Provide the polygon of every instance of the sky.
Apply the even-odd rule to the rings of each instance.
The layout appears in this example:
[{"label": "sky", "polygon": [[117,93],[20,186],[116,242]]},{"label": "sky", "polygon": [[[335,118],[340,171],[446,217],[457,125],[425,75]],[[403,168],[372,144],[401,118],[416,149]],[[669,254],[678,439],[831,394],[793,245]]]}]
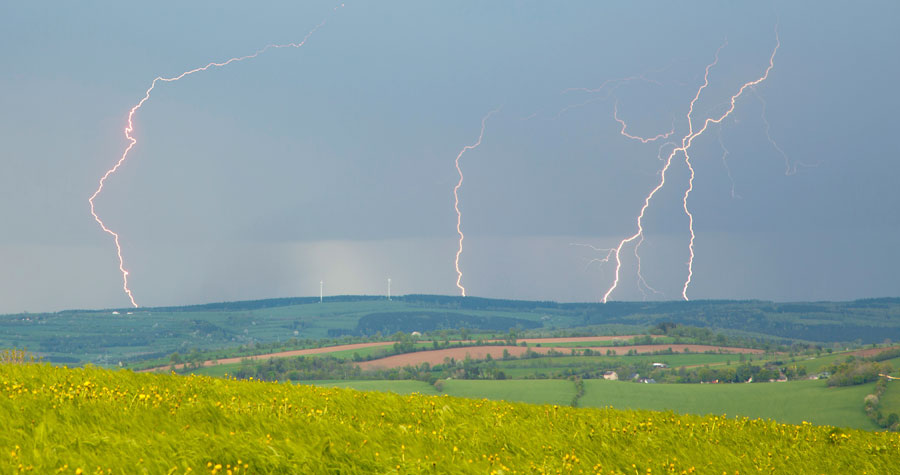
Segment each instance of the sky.
[{"label": "sky", "polygon": [[[694,123],[722,114],[742,85],[764,75],[778,38],[780,42],[769,77],[737,98],[732,114],[693,140],[690,153],[695,176],[688,201],[695,235],[691,281],[686,293],[689,299],[841,300],[898,295],[900,284],[900,164],[897,143],[900,63],[897,2],[648,2],[346,2],[159,2],[137,5],[118,2],[12,1],[0,3],[0,230],[0,313],[129,307],[113,241],[91,217],[88,199],[129,144],[123,132],[128,114],[157,76],[170,77],[211,62],[251,54],[266,45],[298,42],[325,20],[302,47],[271,50],[253,58],[158,85],[134,117],[136,145],[95,201],[97,214],[119,235],[130,287],[139,306],[155,306],[318,294],[321,281],[326,294],[385,294],[389,277],[393,293],[460,294],[454,260],[458,247],[453,190],[459,179],[454,163],[462,148],[477,143],[483,118],[489,113],[481,143],[459,158],[465,179],[459,190],[463,251],[460,256],[461,284],[475,297],[600,302],[615,280],[615,258],[600,262],[623,239],[634,234],[643,200],[659,182],[664,160],[688,130],[688,108],[718,50],[719,57],[694,108]],[[639,280],[633,242],[621,248],[619,280],[609,300],[681,299],[688,273],[690,230],[682,199],[690,178],[683,154],[676,154],[644,216]],[[627,133],[648,138],[674,130],[668,138],[646,143],[625,137],[613,113],[628,124]]]}]

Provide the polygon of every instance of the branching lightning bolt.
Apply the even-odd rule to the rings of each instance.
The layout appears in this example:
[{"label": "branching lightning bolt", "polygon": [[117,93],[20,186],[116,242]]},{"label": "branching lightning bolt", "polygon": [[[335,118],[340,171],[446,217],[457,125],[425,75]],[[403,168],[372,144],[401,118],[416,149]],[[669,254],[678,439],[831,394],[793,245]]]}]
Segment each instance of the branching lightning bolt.
[{"label": "branching lightning bolt", "polygon": [[480,132],[477,140],[474,144],[464,146],[456,157],[455,162],[455,166],[459,176],[458,182],[454,187],[453,191],[454,199],[454,206],[457,216],[457,220],[456,227],[459,239],[458,242],[458,249],[455,256],[455,268],[458,275],[456,285],[460,291],[462,296],[466,297],[466,288],[461,284],[462,278],[462,273],[459,263],[463,248],[464,235],[461,228],[462,215],[459,206],[459,190],[463,183],[464,177],[460,165],[460,160],[467,151],[477,148],[481,144],[483,137],[487,120],[500,109],[495,109],[486,114],[482,119]]},{"label": "branching lightning bolt", "polygon": [[[108,227],[97,214],[95,208],[95,200],[102,191],[106,180],[121,167],[138,141],[132,134],[134,130],[133,120],[136,113],[150,98],[151,93],[159,82],[174,82],[193,74],[215,68],[220,68],[233,63],[255,58],[271,49],[290,48],[301,48],[315,32],[325,24],[325,19],[311,30],[299,43],[270,44],[255,52],[244,56],[234,57],[222,62],[210,62],[204,66],[192,69],[172,77],[165,77],[159,76],[154,79],[142,98],[137,104],[130,109],[127,118],[127,125],[124,130],[125,137],[129,143],[116,163],[100,178],[98,188],[89,198],[90,210],[92,215],[103,231],[113,236],[119,262],[119,269],[123,278],[123,288],[131,303],[135,307],[139,307],[128,284],[128,278],[129,272],[125,266],[119,234]],[[342,4],[333,10],[344,6]]]},{"label": "branching lightning bolt", "polygon": [[[666,173],[671,165],[675,155],[680,148],[675,146],[666,159],[665,163],[660,173],[660,181],[645,198],[637,219],[637,227],[638,229],[636,233],[620,241],[614,252],[616,264],[614,280],[611,286],[604,295],[602,299],[603,304],[607,302],[610,294],[614,291],[618,284],[621,265],[621,250],[627,244],[639,238],[643,238],[643,218],[646,211],[649,207],[650,202],[655,195],[665,184]],[[704,83],[698,90],[691,102],[687,116],[689,127],[689,132],[685,139],[693,133],[692,120],[692,116],[693,108],[701,93],[709,85],[709,72],[711,68],[717,64],[719,59],[718,54],[725,45],[724,43],[716,52],[714,61],[706,66],[704,79]],[[684,148],[684,140],[683,138],[681,148]]]},{"label": "branching lightning bolt", "polygon": [[694,97],[691,101],[687,115],[688,133],[682,138],[680,146],[676,147],[670,152],[660,173],[660,181],[645,198],[637,218],[637,229],[636,233],[621,240],[613,252],[616,262],[614,281],[602,298],[602,302],[607,302],[611,293],[615,290],[618,284],[621,265],[621,251],[624,246],[636,240],[643,239],[643,219],[646,211],[656,193],[665,186],[666,173],[671,165],[674,158],[680,152],[684,154],[686,164],[690,173],[687,188],[683,196],[683,207],[688,218],[690,235],[689,247],[688,274],[682,289],[682,298],[688,300],[687,293],[693,274],[694,247],[695,236],[693,225],[693,216],[688,207],[688,201],[690,193],[693,189],[693,182],[695,174],[690,158],[689,150],[694,140],[705,132],[711,124],[719,124],[734,111],[737,99],[743,95],[744,91],[765,81],[774,67],[774,59],[780,46],[780,41],[776,27],[775,37],[776,44],[770,57],[768,66],[763,75],[752,81],[743,84],[735,94],[731,96],[727,110],[717,117],[709,117],[704,120],[702,126],[695,132],[693,120],[694,107],[702,92],[709,84],[709,72],[718,62],[720,53],[725,44],[719,47],[716,52],[714,61],[706,66],[704,77],[704,82],[698,89]]},{"label": "branching lightning bolt", "polygon": [[594,251],[598,252],[602,252],[606,253],[605,257],[599,258],[595,258],[591,259],[586,263],[585,268],[586,268],[595,263],[606,264],[612,256],[616,248],[600,248],[589,244],[579,243],[571,243],[568,245],[573,246],[586,247]]},{"label": "branching lightning bolt", "polygon": [[657,135],[653,137],[646,138],[629,134],[626,132],[627,126],[626,122],[618,117],[618,101],[616,101],[614,107],[614,119],[621,124],[620,134],[630,139],[636,140],[646,144],[661,139],[666,139],[675,132],[674,123],[670,131],[666,133]]}]

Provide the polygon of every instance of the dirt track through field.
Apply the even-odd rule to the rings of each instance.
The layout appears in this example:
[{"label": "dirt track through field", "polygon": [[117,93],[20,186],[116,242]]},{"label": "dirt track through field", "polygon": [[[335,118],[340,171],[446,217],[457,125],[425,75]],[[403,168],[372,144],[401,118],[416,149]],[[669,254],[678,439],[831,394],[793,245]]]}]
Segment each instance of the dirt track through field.
[{"label": "dirt track through field", "polygon": [[[570,354],[571,348],[532,347],[528,348],[519,346],[477,346],[473,347],[452,348],[417,352],[392,356],[364,362],[356,363],[362,370],[396,368],[410,365],[415,366],[426,362],[432,365],[443,364],[446,358],[452,358],[458,361],[464,360],[467,356],[473,360],[483,360],[489,355],[496,360],[502,358],[504,349],[512,356],[521,356],[529,349],[536,353],[546,354],[554,350],[565,355]],[[663,351],[670,348],[677,353],[682,353],[687,349],[692,353],[702,353],[708,351],[719,351],[731,353],[762,354],[764,350],[743,348],[687,344],[666,344],[662,345],[637,345],[610,347],[578,347],[579,352],[588,349],[600,355],[605,355],[609,349],[617,355],[627,354],[631,349],[641,353],[651,353],[655,351]]]},{"label": "dirt track through field", "polygon": [[[320,354],[341,351],[393,345],[393,341],[387,342],[376,342],[352,344],[305,349],[271,353],[244,357],[225,358],[221,359],[204,361],[200,366],[212,366],[216,364],[221,364],[240,363],[244,358],[253,360],[297,356]],[[179,364],[177,365],[168,365],[137,371],[138,372],[152,372],[162,370],[180,369],[184,368],[185,364]]]}]

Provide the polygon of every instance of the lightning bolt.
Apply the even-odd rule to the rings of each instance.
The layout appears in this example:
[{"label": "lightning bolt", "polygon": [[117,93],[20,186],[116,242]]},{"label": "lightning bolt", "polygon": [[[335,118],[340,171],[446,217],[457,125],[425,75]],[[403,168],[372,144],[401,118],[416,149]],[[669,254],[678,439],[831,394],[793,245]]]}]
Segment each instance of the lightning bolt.
[{"label": "lightning bolt", "polygon": [[662,294],[662,293],[648,284],[642,273],[642,262],[639,250],[644,241],[644,236],[642,235],[637,243],[634,247],[634,253],[637,265],[636,273],[637,277],[637,287],[642,294],[643,300],[646,300],[647,296],[645,289],[650,291],[655,294]]},{"label": "lightning bolt", "polygon": [[807,163],[796,161],[792,164],[787,154],[772,137],[770,131],[771,127],[767,117],[767,103],[763,97],[759,93],[754,86],[750,89],[762,104],[761,119],[764,124],[766,138],[776,151],[784,158],[785,164],[785,175],[788,176],[796,174],[800,167],[807,168],[814,168],[819,166],[820,162],[812,163]]},{"label": "lightning bolt", "polygon": [[756,90],[756,88],[751,88],[751,90],[761,103],[762,104],[761,119],[764,123],[765,134],[767,139],[770,143],[784,159],[785,163],[785,175],[794,175],[797,171],[797,165],[791,165],[789,157],[786,153],[777,143],[772,137],[770,131],[771,127],[768,121],[766,112],[767,110],[767,103],[763,98]]},{"label": "lightning bolt", "polygon": [[[581,92],[593,95],[606,91],[604,95],[596,97],[592,97],[584,102],[568,105],[558,111],[553,120],[558,120],[564,114],[570,110],[586,106],[595,102],[602,101],[609,99],[618,88],[628,83],[635,81],[641,81],[656,84],[662,86],[660,81],[646,77],[646,73],[622,78],[608,79],[599,86],[595,88],[578,87],[568,88],[562,91],[563,94],[574,92]],[[668,66],[649,73],[657,73],[663,71],[670,66]]]},{"label": "lightning bolt", "polygon": [[736,187],[734,179],[729,165],[728,164],[727,158],[730,152],[723,142],[721,131],[721,127],[718,130],[718,141],[723,152],[721,160],[726,171],[728,177],[731,183],[731,196],[733,199],[741,197],[736,192]]},{"label": "lightning bolt", "polygon": [[457,217],[456,229],[459,237],[458,244],[458,249],[455,256],[455,268],[458,276],[456,281],[456,285],[461,292],[461,296],[466,297],[466,292],[465,287],[461,284],[462,278],[462,273],[459,263],[463,248],[464,235],[461,228],[462,215],[459,206],[459,190],[463,183],[464,177],[460,165],[460,160],[467,151],[477,148],[481,144],[483,137],[487,120],[500,109],[496,109],[486,114],[481,121],[481,129],[477,140],[474,144],[464,146],[457,155],[455,161],[455,166],[459,176],[458,183],[453,187],[454,203],[454,207]]},{"label": "lightning bolt", "polygon": [[719,53],[726,46],[727,42],[718,48],[715,55],[714,61],[706,66],[703,83],[699,88],[690,103],[687,115],[688,133],[682,138],[680,146],[674,148],[667,157],[660,173],[660,181],[645,198],[637,218],[637,231],[632,235],[621,240],[613,253],[616,261],[614,281],[602,298],[602,302],[606,303],[610,295],[618,285],[621,266],[621,252],[624,246],[639,239],[637,246],[642,242],[644,234],[643,225],[643,219],[646,211],[656,193],[666,185],[666,173],[678,153],[683,153],[685,162],[690,173],[687,187],[683,196],[683,208],[688,217],[690,236],[689,246],[688,273],[682,289],[682,298],[688,301],[687,292],[692,280],[693,270],[695,232],[693,228],[693,216],[688,206],[689,193],[693,190],[693,182],[695,175],[689,151],[695,139],[703,134],[711,124],[719,124],[734,111],[737,99],[741,97],[746,89],[751,88],[765,81],[774,67],[774,59],[780,46],[780,41],[776,27],[775,36],[776,44],[769,59],[769,63],[764,73],[757,79],[744,83],[735,94],[730,97],[729,106],[721,115],[713,117],[707,117],[698,130],[694,131],[694,107],[704,89],[709,85],[709,71],[719,62]]},{"label": "lightning bolt", "polygon": [[589,244],[579,243],[569,243],[570,246],[586,247],[594,251],[599,252],[604,252],[606,253],[605,257],[599,258],[595,258],[591,259],[586,263],[585,268],[589,268],[592,264],[597,263],[603,264],[607,263],[612,256],[616,248],[600,248]]},{"label": "lightning bolt", "polygon": [[675,132],[674,123],[670,131],[666,133],[657,135],[653,137],[647,138],[631,135],[626,132],[627,126],[626,122],[618,117],[618,101],[616,101],[614,105],[614,119],[621,124],[620,134],[630,139],[639,141],[646,144],[661,139],[666,139]]},{"label": "lightning bolt", "polygon": [[[311,36],[326,23],[327,19],[314,27],[299,43],[271,44],[264,47],[251,54],[231,58],[222,62],[210,62],[204,66],[192,69],[172,77],[165,77],[159,76],[154,78],[141,100],[134,106],[130,110],[127,117],[127,123],[124,132],[128,144],[120,157],[113,167],[106,171],[104,175],[100,178],[98,188],[89,198],[90,210],[91,214],[102,230],[112,236],[115,244],[120,270],[123,280],[123,289],[134,307],[139,307],[128,284],[129,272],[125,266],[119,234],[108,227],[99,216],[95,209],[95,200],[103,190],[106,180],[112,175],[123,165],[131,151],[137,143],[137,139],[132,135],[134,128],[133,120],[136,113],[150,98],[152,92],[159,82],[174,82],[193,74],[215,68],[221,68],[230,64],[255,58],[271,49],[292,48],[301,48]],[[335,7],[334,11],[344,6],[342,3],[339,7]]]}]

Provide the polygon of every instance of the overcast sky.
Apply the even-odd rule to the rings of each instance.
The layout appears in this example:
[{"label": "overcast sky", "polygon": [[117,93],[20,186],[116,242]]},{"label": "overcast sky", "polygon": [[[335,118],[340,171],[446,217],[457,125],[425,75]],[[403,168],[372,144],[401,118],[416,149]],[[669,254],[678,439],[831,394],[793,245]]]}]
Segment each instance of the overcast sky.
[{"label": "overcast sky", "polygon": [[[695,218],[694,273],[687,297],[710,299],[834,300],[897,295],[900,288],[900,163],[897,143],[900,63],[897,2],[749,2],[351,2],[333,12],[338,3],[157,2],[151,3],[6,1],[0,7],[0,217],[0,313],[128,306],[113,242],[92,219],[87,200],[127,145],[123,132],[127,115],[156,76],[172,76],[207,63],[249,54],[270,43],[298,42],[321,21],[328,20],[302,48],[270,50],[259,57],[159,85],[135,117],[136,147],[96,200],[98,213],[120,236],[131,288],[139,304],[149,306],[316,294],[323,279],[326,294],[384,294],[389,276],[395,293],[456,294],[456,216],[453,205],[457,153],[477,141],[483,117],[490,111],[481,145],[461,157],[465,180],[459,193],[465,242],[460,264],[469,296],[598,302],[613,282],[614,264],[590,261],[607,255],[587,247],[608,248],[635,232],[643,198],[658,183],[665,140],[645,144],[623,136],[612,112],[628,123],[627,133],[651,137],[675,129],[669,141],[687,134],[687,109],[718,49],[727,42],[694,111],[695,123],[723,112],[732,93],[764,73],[779,33],[781,43],[769,79],[739,97],[733,114],[695,140],[690,153],[696,176],[688,204]],[[689,229],[682,202],[689,172],[678,154],[645,216],[641,266],[646,282],[658,292],[639,289],[633,245],[624,247],[619,284],[610,300],[679,299],[687,273]]]}]

